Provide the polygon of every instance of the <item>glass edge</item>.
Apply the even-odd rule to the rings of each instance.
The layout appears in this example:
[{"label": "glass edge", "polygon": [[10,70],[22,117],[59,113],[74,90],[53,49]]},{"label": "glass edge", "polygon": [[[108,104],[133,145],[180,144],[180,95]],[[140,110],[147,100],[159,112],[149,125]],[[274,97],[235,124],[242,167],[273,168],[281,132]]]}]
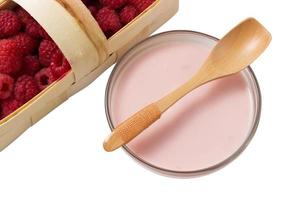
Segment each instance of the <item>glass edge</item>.
[{"label": "glass edge", "polygon": [[[260,120],[261,114],[262,100],[262,96],[259,84],[254,72],[250,65],[247,69],[253,80],[254,84],[254,88],[257,93],[257,107],[255,111],[255,119],[252,126],[251,131],[249,135],[245,141],[236,152],[229,157],[223,161],[217,164],[210,167],[199,170],[193,171],[175,171],[162,168],[158,167],[147,162],[137,156],[127,147],[123,146],[124,151],[141,164],[155,173],[158,173],[162,175],[166,175],[171,177],[180,178],[192,177],[206,175],[214,172],[228,165],[234,160],[241,155],[248,146],[252,140],[257,130]],[[145,39],[133,46],[130,50],[126,52],[122,58],[117,63],[112,71],[108,80],[105,92],[105,107],[106,117],[110,128],[112,131],[115,127],[113,125],[112,120],[110,116],[109,104],[108,99],[109,101],[109,94],[113,79],[119,67],[119,63],[126,57],[130,54],[131,51],[144,43],[144,42],[163,35],[175,33],[190,33],[207,37],[215,41],[219,41],[219,39],[215,37],[201,32],[186,30],[171,30],[173,31],[168,31],[156,34]]]}]

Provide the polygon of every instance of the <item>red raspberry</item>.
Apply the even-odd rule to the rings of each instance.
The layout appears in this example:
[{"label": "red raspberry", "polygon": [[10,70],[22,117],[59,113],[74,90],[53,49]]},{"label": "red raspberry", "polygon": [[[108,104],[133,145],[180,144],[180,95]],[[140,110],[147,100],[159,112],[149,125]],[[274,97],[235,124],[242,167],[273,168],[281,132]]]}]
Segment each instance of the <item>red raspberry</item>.
[{"label": "red raspberry", "polygon": [[105,8],[106,6],[112,9],[118,9],[124,6],[125,4],[126,6],[127,0],[99,0],[100,4],[104,6]]},{"label": "red raspberry", "polygon": [[25,10],[21,7],[17,7],[15,10],[15,12],[25,27],[29,22],[30,22],[34,20],[34,18]]},{"label": "red raspberry", "polygon": [[119,18],[118,14],[113,10],[107,7],[103,7],[105,8],[100,9],[97,14],[96,19],[99,25],[103,31],[106,35],[108,37],[112,35],[121,29],[122,25]]},{"label": "red raspberry", "polygon": [[14,79],[8,75],[4,74],[0,74],[0,99],[6,99],[10,97],[12,93],[14,85]]},{"label": "red raspberry", "polygon": [[52,39],[46,31],[47,30],[43,30],[45,29],[43,28],[39,25],[41,29],[40,30],[40,37],[43,39],[52,40]]},{"label": "red raspberry", "polygon": [[18,78],[15,84],[14,93],[15,99],[23,104],[27,102],[37,95],[39,92],[40,91],[36,81],[32,76],[27,75],[23,75]]},{"label": "red raspberry", "polygon": [[51,69],[56,79],[61,77],[68,72],[71,68],[70,64],[69,63],[66,58],[65,58],[61,52],[59,52],[53,55],[55,56],[52,57],[52,61],[50,65],[50,69]]},{"label": "red raspberry", "polygon": [[27,34],[26,33],[22,33],[17,35],[12,39],[17,43],[18,47],[18,48],[23,55],[27,55],[33,53],[36,49],[38,45],[37,41]]},{"label": "red raspberry", "polygon": [[39,56],[40,62],[43,66],[48,67],[51,63],[52,56],[59,51],[60,51],[57,45],[53,42],[49,40],[44,40],[40,43],[39,50]]},{"label": "red raspberry", "polygon": [[2,119],[4,118],[15,111],[16,110],[21,106],[22,106],[22,104],[12,97],[11,97],[7,99],[2,101],[1,107],[2,113],[1,117]]},{"label": "red raspberry", "polygon": [[63,53],[61,51],[57,51],[52,55],[51,59],[51,63],[54,63],[56,65],[61,65],[63,61],[64,57]]},{"label": "red raspberry", "polygon": [[129,6],[131,5],[125,7],[121,10],[120,14],[120,18],[121,22],[125,25],[132,21],[138,14],[138,12],[136,8],[132,6]]},{"label": "red raspberry", "polygon": [[129,2],[129,4],[134,5],[132,6],[136,7],[139,12],[140,13],[147,9],[147,8],[155,2],[155,0],[128,0]]},{"label": "red raspberry", "polygon": [[8,53],[8,54],[16,52],[14,53],[20,53],[17,47],[17,44],[14,40],[10,39],[3,39],[1,40],[0,41],[0,53]]},{"label": "red raspberry", "polygon": [[5,39],[7,40],[1,40],[0,43],[0,73],[7,74],[11,75],[17,72],[21,69],[22,65],[22,54],[19,52],[17,47],[18,47],[16,42],[10,39]]},{"label": "red raspberry", "polygon": [[71,67],[67,60],[64,57],[63,62],[61,65],[56,65],[53,63],[51,63],[50,68],[52,71],[55,77],[55,78],[59,79],[60,78],[68,72],[71,68]]},{"label": "red raspberry", "polygon": [[21,69],[22,65],[22,56],[10,55],[0,55],[0,73],[12,75],[16,73]]},{"label": "red raspberry", "polygon": [[9,10],[3,10],[1,11],[0,12],[0,38],[8,37],[12,36],[16,34],[20,31],[21,27],[21,22],[15,13]]},{"label": "red raspberry", "polygon": [[48,34],[39,23],[34,20],[31,20],[27,22],[26,27],[26,33],[27,33],[34,38],[40,39],[43,38],[41,39],[46,39],[51,40],[51,38]]},{"label": "red raspberry", "polygon": [[39,71],[41,67],[40,64],[39,60],[37,56],[26,56],[23,61],[23,65],[25,73],[29,75],[33,75],[38,71]]},{"label": "red raspberry", "polygon": [[28,22],[27,21],[26,28],[26,33],[34,38],[40,39],[41,36],[40,35],[41,29],[39,25],[36,21],[32,20]]},{"label": "red raspberry", "polygon": [[44,68],[40,70],[35,76],[35,78],[39,87],[40,90],[44,90],[46,88],[52,83],[55,81],[56,81],[56,79],[51,69],[49,68]]},{"label": "red raspberry", "polygon": [[97,14],[98,10],[96,6],[90,5],[92,6],[88,6],[88,8],[91,14],[95,17]]}]

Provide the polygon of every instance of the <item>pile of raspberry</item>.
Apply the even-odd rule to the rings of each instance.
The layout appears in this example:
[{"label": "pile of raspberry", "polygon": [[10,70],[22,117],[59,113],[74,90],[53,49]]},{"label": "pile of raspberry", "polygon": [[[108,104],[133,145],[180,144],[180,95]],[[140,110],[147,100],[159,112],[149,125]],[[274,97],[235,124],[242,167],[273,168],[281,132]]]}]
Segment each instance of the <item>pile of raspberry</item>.
[{"label": "pile of raspberry", "polygon": [[60,78],[67,72],[70,70],[70,65],[62,53],[57,46],[46,32],[25,10],[20,7],[17,7],[12,10],[0,10],[0,119],[4,118],[13,112],[21,106],[30,100],[40,92],[56,80]]},{"label": "pile of raspberry", "polygon": [[87,7],[98,23],[102,30],[105,34],[108,39],[110,37],[131,21],[142,12],[155,2],[155,0],[81,0]]}]

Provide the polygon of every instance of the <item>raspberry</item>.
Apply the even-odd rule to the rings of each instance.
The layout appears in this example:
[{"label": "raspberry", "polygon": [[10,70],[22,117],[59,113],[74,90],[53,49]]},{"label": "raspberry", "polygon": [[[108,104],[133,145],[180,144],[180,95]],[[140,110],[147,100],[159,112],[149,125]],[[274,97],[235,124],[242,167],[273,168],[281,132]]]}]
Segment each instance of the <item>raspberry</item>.
[{"label": "raspberry", "polygon": [[16,110],[21,106],[23,105],[15,99],[11,97],[7,99],[2,101],[2,102],[1,106],[2,112],[1,118],[3,119],[4,118],[15,111]]},{"label": "raspberry", "polygon": [[147,9],[147,8],[155,2],[155,0],[128,0],[129,2],[129,4],[134,5],[132,6],[136,7],[139,12],[140,13]]},{"label": "raspberry", "polygon": [[17,7],[15,10],[15,12],[19,19],[23,24],[25,26],[33,20],[34,20],[32,16],[25,10],[21,7]]},{"label": "raspberry", "polygon": [[46,39],[51,40],[50,36],[48,34],[43,28],[40,24],[33,19],[31,20],[29,20],[26,25],[26,33],[27,33],[34,38],[39,39]]},{"label": "raspberry", "polygon": [[6,99],[10,97],[12,93],[14,84],[14,79],[11,77],[5,74],[0,74],[0,99]]},{"label": "raspberry", "polygon": [[71,70],[71,66],[67,59],[65,58],[64,58],[61,66],[60,67],[55,69],[54,72],[58,78],[62,77],[62,76]]},{"label": "raspberry", "polygon": [[18,47],[16,42],[10,39],[5,39],[7,40],[1,40],[0,43],[0,73],[7,74],[11,75],[17,72],[21,69],[22,65],[22,56],[17,47]]},{"label": "raspberry", "polygon": [[18,78],[15,84],[14,93],[15,99],[19,102],[23,103],[23,104],[27,102],[37,95],[39,92],[39,88],[37,84],[35,79],[31,76],[27,75],[23,75]]},{"label": "raspberry", "polygon": [[37,56],[26,56],[23,61],[23,65],[25,73],[29,75],[33,75],[38,71],[39,71],[41,67],[40,64],[39,60]]},{"label": "raspberry", "polygon": [[118,9],[124,6],[127,2],[127,0],[99,0],[100,4],[104,6],[105,8],[106,6],[112,9]]},{"label": "raspberry", "polygon": [[97,14],[96,19],[99,25],[103,31],[106,35],[108,37],[112,35],[121,29],[122,25],[120,21],[119,17],[115,11],[107,7],[103,7],[105,8],[100,9]]},{"label": "raspberry", "polygon": [[66,58],[65,58],[61,52],[60,53],[56,53],[52,58],[52,61],[50,65],[50,69],[51,69],[53,73],[56,78],[60,78],[61,77],[71,69],[71,67],[69,63]]},{"label": "raspberry", "polygon": [[49,68],[44,68],[40,70],[35,76],[35,78],[36,80],[40,90],[42,90],[46,88],[52,83],[56,80],[56,79],[51,69]]},{"label": "raspberry", "polygon": [[4,11],[0,11],[0,38],[8,37],[12,36],[16,34],[20,31],[21,27],[21,22],[15,13],[11,11],[7,10],[2,10]]},{"label": "raspberry", "polygon": [[26,26],[26,30],[25,30],[27,34],[28,34],[34,38],[40,39],[41,36],[40,35],[41,28],[40,28],[38,23],[36,21],[32,20],[29,22],[27,22]]},{"label": "raspberry", "polygon": [[37,47],[38,45],[37,41],[27,34],[25,33],[21,33],[23,34],[19,34],[14,37],[13,36],[13,40],[17,43],[18,48],[23,55],[27,55],[33,53]]},{"label": "raspberry", "polygon": [[13,53],[19,53],[18,51],[17,44],[14,40],[10,39],[3,39],[1,40],[0,41],[0,53],[10,53],[8,54]]},{"label": "raspberry", "polygon": [[40,30],[40,37],[43,39],[53,40],[52,39],[49,35],[44,29],[45,28],[43,28],[39,25],[41,29]]},{"label": "raspberry", "polygon": [[22,56],[10,55],[0,55],[0,73],[12,75],[16,73],[21,69],[22,65]]},{"label": "raspberry", "polygon": [[121,11],[120,14],[120,18],[121,22],[125,25],[132,21],[138,14],[138,12],[135,7],[129,5],[129,6],[124,7]]},{"label": "raspberry", "polygon": [[63,61],[64,57],[63,53],[60,51],[58,51],[54,53],[51,58],[51,64],[54,63],[56,65],[61,65]]},{"label": "raspberry", "polygon": [[48,67],[51,63],[51,59],[53,55],[59,51],[60,51],[57,45],[53,42],[49,40],[44,40],[40,43],[39,50],[39,56],[40,62],[43,66]]},{"label": "raspberry", "polygon": [[88,7],[88,8],[91,14],[95,17],[97,14],[98,10],[96,6],[91,6],[93,5],[89,6]]}]

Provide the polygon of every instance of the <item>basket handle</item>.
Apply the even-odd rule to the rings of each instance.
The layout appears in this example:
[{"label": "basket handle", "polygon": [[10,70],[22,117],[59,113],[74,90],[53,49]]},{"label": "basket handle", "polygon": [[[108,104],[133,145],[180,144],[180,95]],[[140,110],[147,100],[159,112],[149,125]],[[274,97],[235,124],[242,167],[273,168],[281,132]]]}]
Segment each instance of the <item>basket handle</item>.
[{"label": "basket handle", "polygon": [[35,20],[42,26],[56,43],[70,63],[74,74],[75,79],[74,83],[84,77],[92,71],[99,66],[100,60],[99,55],[96,48],[87,35],[81,27],[77,20],[58,2],[53,0],[47,0],[43,1],[37,0],[13,0],[18,4],[30,13]]}]

